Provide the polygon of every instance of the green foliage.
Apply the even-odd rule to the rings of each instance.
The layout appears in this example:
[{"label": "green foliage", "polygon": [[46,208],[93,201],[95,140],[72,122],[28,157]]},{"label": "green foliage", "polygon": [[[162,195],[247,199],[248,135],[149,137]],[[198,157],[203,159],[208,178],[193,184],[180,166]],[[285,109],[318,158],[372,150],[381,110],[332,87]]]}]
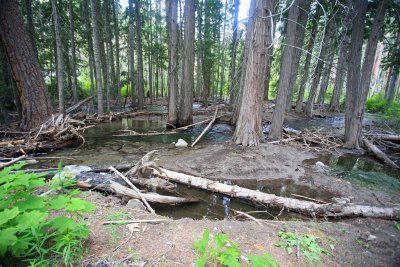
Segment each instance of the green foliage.
[{"label": "green foliage", "polygon": [[[78,192],[74,191],[52,196],[38,196],[35,192],[38,188],[48,186],[42,174],[20,172],[10,173],[21,168],[26,164],[23,162],[4,169],[0,172],[0,250],[0,259],[7,255],[28,261],[31,266],[53,266],[58,265],[55,259],[62,258],[63,265],[70,266],[83,254],[83,240],[89,236],[90,232],[87,224],[81,221],[82,213],[92,212],[94,205],[89,202],[73,196]],[[62,211],[67,216],[50,217],[55,211]]]},{"label": "green foliage", "polygon": [[[240,259],[241,253],[238,247],[237,243],[229,239],[225,233],[219,233],[215,234],[212,244],[209,244],[210,238],[210,232],[207,228],[203,233],[202,239],[194,241],[193,246],[198,254],[195,262],[195,266],[200,267],[206,266],[207,262],[210,261],[221,266],[236,267],[242,266]],[[270,254],[266,253],[262,255],[250,255],[246,258],[252,263],[247,262],[246,266],[259,267],[277,267],[279,266]]]},{"label": "green foliage", "polygon": [[296,234],[289,232],[279,231],[278,236],[284,241],[274,244],[278,247],[284,248],[289,254],[293,254],[293,247],[297,248],[299,245],[299,249],[302,254],[310,260],[320,261],[320,256],[322,252],[329,255],[332,253],[320,247],[315,236],[309,234],[297,236]]},{"label": "green foliage", "polygon": [[378,94],[367,99],[366,106],[366,110],[367,112],[376,113],[382,113],[386,110],[388,106],[387,102],[384,98],[382,94]]},{"label": "green foliage", "polygon": [[400,222],[396,222],[394,225],[395,228],[399,231],[400,231]]}]

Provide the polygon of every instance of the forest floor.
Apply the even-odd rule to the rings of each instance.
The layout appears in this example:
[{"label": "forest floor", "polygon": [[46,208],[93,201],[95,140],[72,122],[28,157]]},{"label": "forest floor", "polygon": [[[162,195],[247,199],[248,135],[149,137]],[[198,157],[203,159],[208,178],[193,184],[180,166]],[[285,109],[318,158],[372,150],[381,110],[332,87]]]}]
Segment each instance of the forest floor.
[{"label": "forest floor", "polygon": [[[262,226],[251,220],[240,220],[232,214],[213,217],[203,211],[192,217],[193,211],[178,214],[174,212],[179,206],[168,208],[156,216],[140,209],[127,208],[125,199],[93,191],[85,191],[82,196],[96,205],[96,210],[91,214],[85,215],[92,232],[86,244],[87,251],[82,261],[82,266],[100,267],[113,266],[192,266],[197,256],[193,246],[194,241],[200,239],[204,230],[209,229],[212,235],[223,232],[233,241],[237,243],[242,255],[270,253],[280,266],[400,266],[400,230],[394,221],[365,218],[346,219],[342,218],[333,219],[305,217],[286,212],[273,211],[266,207],[245,206],[259,211],[264,210],[273,215],[262,221]],[[391,207],[400,204],[400,172],[395,172],[397,180],[388,182],[382,186],[378,183],[366,184],[346,178],[330,166],[332,155],[345,162],[354,160],[357,166],[381,164],[369,159],[345,157],[355,152],[338,148],[330,150],[304,146],[298,142],[290,142],[286,144],[271,144],[263,143],[258,147],[240,147],[230,141],[234,129],[221,121],[213,125],[208,135],[193,148],[177,148],[170,143],[180,137],[193,141],[203,129],[204,125],[178,136],[168,135],[156,137],[111,137],[125,124],[136,131],[136,127],[165,127],[164,117],[140,116],[117,123],[109,122],[87,131],[86,145],[53,152],[43,156],[55,156],[54,160],[41,161],[41,167],[55,167],[59,158],[64,158],[63,164],[102,165],[137,162],[147,151],[159,149],[157,165],[179,172],[221,181],[250,181],[265,186],[259,190],[288,197],[294,193],[330,202],[334,198],[346,198],[355,204]],[[298,237],[309,234],[317,238],[318,245],[328,253],[321,253],[320,260],[311,261],[294,247],[290,256],[286,250],[274,245],[281,240],[277,233],[281,231],[294,233]],[[167,221],[155,224],[147,223],[120,225],[104,225],[103,221],[163,218]],[[315,121],[290,112],[287,117],[290,127],[295,128],[314,125]],[[221,197],[207,192],[206,210],[220,202],[220,210],[224,210]],[[334,116],[329,125],[329,132],[343,133],[343,127],[336,124],[336,119],[343,123],[343,115]],[[269,103],[265,103],[263,121],[271,120],[273,106]],[[199,121],[209,118],[214,112],[210,111],[195,116],[194,120]],[[240,209],[240,205],[231,200],[231,209]],[[372,179],[386,181],[381,176],[373,177],[374,172],[370,172]],[[317,161],[322,161],[325,165],[318,167]],[[384,171],[385,167],[379,167],[377,172]],[[189,211],[197,206],[188,206]]]},{"label": "forest floor", "polygon": [[[136,224],[137,232],[131,232],[132,227],[124,225],[102,225],[104,220],[164,218],[168,217],[151,215],[145,212],[127,208],[124,201],[113,196],[104,196],[95,192],[86,192],[85,196],[96,204],[98,210],[87,218],[92,224],[92,234],[88,243],[89,252],[83,261],[83,265],[96,266],[115,266],[119,264],[127,266],[192,266],[196,258],[196,252],[193,247],[193,242],[201,238],[204,230],[209,228],[212,234],[223,232],[232,240],[238,243],[242,255],[270,253],[280,266],[397,266],[400,262],[400,231],[394,226],[397,222],[367,218],[326,220],[322,218],[316,219],[304,217],[282,217],[276,216],[273,220],[265,221],[262,226],[253,221],[238,220],[231,218],[222,220],[181,218],[177,219],[172,217],[165,222],[157,224]],[[350,199],[352,203],[379,206],[391,206],[400,204],[400,194],[398,190],[366,187],[349,181],[333,173],[329,166],[322,170],[315,165],[316,161],[323,160],[328,151],[317,153],[291,144],[281,145],[263,144],[259,147],[249,148],[234,145],[231,141],[214,144],[200,143],[194,148],[177,148],[159,151],[157,165],[171,170],[211,179],[224,180],[279,181],[282,185],[287,181],[293,183],[292,187],[309,188],[320,192],[320,197],[325,194],[324,199],[330,199],[334,196]],[[292,232],[298,236],[310,234],[316,237],[319,245],[329,253],[321,255],[320,260],[311,261],[301,253],[297,255],[295,246],[291,255],[275,244],[281,240],[278,235],[279,231]],[[340,154],[350,153],[345,150],[335,150]],[[204,119],[204,116],[197,116],[196,121]],[[221,128],[225,131],[229,131],[225,126]],[[285,185],[281,189],[286,190]]]}]

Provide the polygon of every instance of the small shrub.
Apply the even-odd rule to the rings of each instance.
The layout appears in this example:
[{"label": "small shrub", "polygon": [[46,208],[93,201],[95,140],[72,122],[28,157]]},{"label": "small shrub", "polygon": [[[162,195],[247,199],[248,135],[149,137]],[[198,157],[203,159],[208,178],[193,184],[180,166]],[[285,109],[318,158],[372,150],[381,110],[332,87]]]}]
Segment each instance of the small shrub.
[{"label": "small shrub", "polygon": [[[202,239],[195,241],[193,245],[198,254],[195,263],[195,267],[202,267],[206,266],[207,262],[211,261],[222,266],[235,267],[239,267],[243,266],[241,263],[240,258],[241,254],[237,243],[233,241],[228,239],[228,236],[224,233],[216,233],[213,240],[213,244],[209,244],[210,238],[210,233],[207,228],[203,233]],[[262,255],[250,255],[247,257],[242,257],[248,259],[245,266],[260,267],[277,267],[279,266],[270,254],[266,253]]]},{"label": "small shrub", "polygon": [[298,245],[301,253],[302,252],[304,256],[308,258],[309,260],[313,260],[320,261],[320,254],[323,253],[330,255],[332,253],[320,247],[315,236],[309,234],[307,235],[302,235],[298,236],[291,232],[279,231],[278,236],[285,242],[279,242],[275,244],[278,247],[285,249],[289,254],[293,254],[293,247],[297,248]]},{"label": "small shrub", "polygon": [[[20,172],[10,173],[21,168],[26,164],[22,162],[13,166],[4,168],[0,173],[0,259],[8,255],[29,262],[31,266],[57,266],[56,262],[61,258],[64,265],[69,266],[76,262],[83,253],[83,240],[88,237],[90,232],[87,224],[81,221],[82,213],[91,212],[95,206],[89,202],[73,196],[79,192],[75,190],[63,194],[44,196],[39,196],[34,192],[40,187],[48,186],[42,174]],[[67,216],[50,217],[54,211],[62,211]]]}]

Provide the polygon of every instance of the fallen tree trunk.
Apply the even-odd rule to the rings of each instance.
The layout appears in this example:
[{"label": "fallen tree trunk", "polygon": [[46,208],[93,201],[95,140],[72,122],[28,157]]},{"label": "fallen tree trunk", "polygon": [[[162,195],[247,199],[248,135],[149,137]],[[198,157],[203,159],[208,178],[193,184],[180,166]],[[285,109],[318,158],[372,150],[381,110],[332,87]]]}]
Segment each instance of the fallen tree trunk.
[{"label": "fallen tree trunk", "polygon": [[[156,193],[150,192],[146,193],[141,193],[144,199],[145,199],[150,202],[155,203],[168,204],[172,204],[191,203],[198,202],[198,200],[179,197],[161,195]],[[133,190],[118,183],[111,181],[110,184],[110,189],[112,189],[115,193],[137,199],[141,199],[140,195],[136,192]]]},{"label": "fallen tree trunk", "polygon": [[191,147],[194,147],[196,144],[202,137],[204,135],[214,122],[216,118],[218,112],[218,108],[216,108],[215,113],[212,119],[207,126],[202,132],[196,139],[192,144]]},{"label": "fallen tree trunk", "polygon": [[314,217],[318,216],[325,217],[369,217],[395,220],[400,218],[400,208],[390,208],[370,206],[356,205],[324,204],[320,204],[308,201],[288,198],[265,193],[233,185],[224,184],[219,182],[200,177],[193,176],[168,170],[161,168],[157,170],[153,168],[153,173],[162,178],[210,191],[216,192],[230,196],[249,200],[253,202],[265,204],[279,208],[284,208],[291,211],[308,215]]},{"label": "fallen tree trunk", "polygon": [[399,166],[394,162],[384,153],[376,146],[366,139],[364,138],[363,140],[365,145],[368,150],[369,151],[375,155],[384,162],[391,167],[397,169],[399,169]]},{"label": "fallen tree trunk", "polygon": [[379,139],[389,141],[400,142],[400,135],[388,134],[370,134],[372,135],[367,135],[368,137],[372,137],[376,139]]}]

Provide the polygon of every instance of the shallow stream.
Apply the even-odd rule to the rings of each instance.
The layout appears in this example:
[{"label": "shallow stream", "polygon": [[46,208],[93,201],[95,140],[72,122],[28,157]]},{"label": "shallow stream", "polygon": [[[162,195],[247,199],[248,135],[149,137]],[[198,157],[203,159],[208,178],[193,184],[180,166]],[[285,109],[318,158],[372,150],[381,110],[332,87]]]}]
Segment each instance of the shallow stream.
[{"label": "shallow stream", "polygon": [[[182,154],[181,148],[176,148],[173,143],[180,138],[191,144],[199,135],[206,125],[200,125],[189,130],[173,134],[146,136],[119,136],[127,133],[120,130],[128,130],[140,133],[151,132],[166,132],[165,118],[161,117],[144,118],[123,118],[119,120],[100,124],[87,130],[84,136],[86,143],[79,147],[68,148],[50,153],[42,156],[56,158],[44,161],[41,167],[55,167],[61,158],[64,165],[72,164],[92,166],[110,164],[132,163],[138,161],[146,152],[156,149],[161,151],[163,156]],[[213,219],[230,218],[233,214],[232,209],[246,212],[255,211],[252,215],[258,218],[271,219],[280,214],[280,210],[268,208],[264,206],[256,206],[252,203],[205,191],[181,185],[177,185],[176,190],[178,195],[192,197],[202,200],[198,203],[172,206],[156,206],[157,213],[175,218],[191,217],[197,219],[205,217]],[[368,157],[351,154],[347,154],[340,157],[329,155],[320,155],[315,159],[304,162],[305,165],[312,165],[317,161],[321,161],[332,167],[332,171],[355,184],[379,189],[400,191],[400,172],[391,170],[384,165]],[[224,182],[281,196],[290,197],[294,194],[305,196],[325,201],[331,201],[333,195],[327,191],[306,186],[296,184],[290,179],[238,180]],[[225,124],[215,124],[203,137],[195,148],[222,143],[231,139],[234,129]],[[307,126],[339,127],[343,123],[342,116],[317,120],[308,124],[304,121],[289,121],[287,126],[302,130]],[[284,213],[279,217],[287,219],[302,217],[295,214]]]}]

